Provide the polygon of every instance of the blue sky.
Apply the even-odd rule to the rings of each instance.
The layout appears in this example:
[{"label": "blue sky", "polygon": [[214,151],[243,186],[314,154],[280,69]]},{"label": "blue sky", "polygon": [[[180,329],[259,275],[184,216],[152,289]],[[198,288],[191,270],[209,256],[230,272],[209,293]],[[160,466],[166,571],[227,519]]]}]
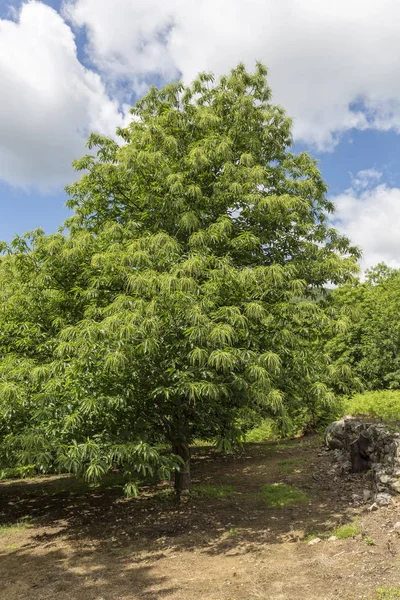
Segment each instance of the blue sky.
[{"label": "blue sky", "polygon": [[245,5],[237,0],[120,0],[116,3],[105,0],[0,0],[0,89],[2,100],[0,119],[0,239],[9,240],[15,234],[42,227],[48,232],[56,231],[68,214],[63,188],[75,178],[70,162],[85,151],[84,141],[89,131],[96,130],[111,136],[117,126],[127,122],[127,109],[134,98],[142,94],[150,82],[168,81],[180,75],[188,82],[202,69],[221,74],[242,60],[251,68],[257,58],[269,67],[274,100],[282,104],[294,119],[295,148],[308,150],[319,159],[321,169],[337,208],[336,225],[364,249],[363,267],[383,260],[393,266],[400,266],[400,237],[397,231],[400,221],[400,44],[398,33],[400,7],[396,0],[337,0],[333,6],[331,0],[288,0],[284,4],[271,0],[253,0]]}]

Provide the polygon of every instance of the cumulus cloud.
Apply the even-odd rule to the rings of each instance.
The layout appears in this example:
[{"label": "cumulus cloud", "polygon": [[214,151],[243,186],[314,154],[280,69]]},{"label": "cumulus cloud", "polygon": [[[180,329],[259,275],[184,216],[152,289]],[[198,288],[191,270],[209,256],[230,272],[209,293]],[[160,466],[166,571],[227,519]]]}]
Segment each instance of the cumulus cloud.
[{"label": "cumulus cloud", "polygon": [[23,5],[14,20],[6,19],[0,20],[0,88],[1,100],[0,123],[0,178],[12,185],[23,187],[35,186],[43,190],[62,187],[71,180],[70,164],[73,158],[79,157],[84,151],[84,140],[90,130],[112,135],[123,119],[116,101],[109,98],[99,75],[83,67],[77,58],[77,50],[73,34],[70,28],[56,11],[40,2],[33,1]]},{"label": "cumulus cloud", "polygon": [[276,100],[282,103],[295,120],[294,130],[296,139],[315,144],[319,149],[331,149],[342,132],[355,128],[360,129],[373,128],[400,131],[400,79],[393,76],[400,68],[400,37],[397,30],[400,17],[400,3],[395,0],[273,0],[124,0],[65,0],[64,14],[75,26],[87,28],[89,57],[111,82],[115,77],[128,79],[141,90],[141,84],[150,76],[156,74],[166,78],[177,77],[180,72],[187,82],[201,70],[212,70],[219,75],[241,60],[252,66],[256,59],[265,62],[270,70],[270,79]]},{"label": "cumulus cloud", "polygon": [[336,226],[356,244],[363,250],[363,257],[360,264],[363,269],[373,266],[380,262],[384,262],[391,267],[400,268],[400,238],[398,228],[396,224],[400,223],[400,188],[394,187],[389,187],[385,184],[380,184],[368,189],[363,189],[359,187],[353,187],[332,199],[336,206]]},{"label": "cumulus cloud", "polygon": [[373,168],[369,168],[371,169],[360,170],[355,177],[352,177],[352,188],[360,190],[368,188],[372,185],[376,185],[378,181],[382,178],[382,172],[377,170]]}]

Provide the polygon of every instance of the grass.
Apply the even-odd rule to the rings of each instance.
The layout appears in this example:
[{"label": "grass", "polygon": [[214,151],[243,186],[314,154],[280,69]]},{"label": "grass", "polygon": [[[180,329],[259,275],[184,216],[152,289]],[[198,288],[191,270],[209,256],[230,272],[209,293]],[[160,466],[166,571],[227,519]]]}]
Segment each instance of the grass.
[{"label": "grass", "polygon": [[15,533],[31,528],[33,525],[32,520],[28,517],[26,517],[13,524],[5,524],[0,526],[0,537],[9,536]]},{"label": "grass", "polygon": [[[355,520],[351,523],[345,524],[338,526],[332,530],[323,532],[311,532],[305,537],[304,541],[307,542],[318,537],[322,539],[327,539],[330,537],[334,536],[339,539],[348,539],[356,536],[360,534],[360,530],[358,520]],[[369,537],[365,537],[364,540],[367,545],[375,545],[374,541]]]},{"label": "grass", "polygon": [[261,496],[268,505],[272,507],[283,507],[294,504],[302,503],[308,501],[308,495],[294,486],[281,483],[275,483],[273,484],[266,484],[261,487]]},{"label": "grass", "polygon": [[214,499],[223,498],[229,498],[233,496],[235,492],[235,487],[231,485],[203,484],[194,485],[192,491],[195,494],[205,497]]},{"label": "grass", "polygon": [[288,459],[280,461],[276,463],[280,470],[286,473],[291,473],[295,471],[296,469],[307,461],[307,459],[302,457]]},{"label": "grass", "polygon": [[400,391],[392,390],[385,390],[383,391],[373,391],[355,395],[350,399],[345,402],[343,406],[344,414],[361,415],[366,416],[385,421],[389,423],[396,423],[400,422]]},{"label": "grass", "polygon": [[350,523],[341,525],[337,527],[332,531],[331,535],[335,536],[339,539],[346,539],[354,537],[360,534],[360,530],[359,525],[357,520]]},{"label": "grass", "polygon": [[368,536],[364,538],[364,542],[369,546],[374,546],[375,544],[374,540],[369,536]]},{"label": "grass", "polygon": [[378,589],[374,600],[400,600],[400,588],[398,587],[386,587],[384,588],[380,588]]}]

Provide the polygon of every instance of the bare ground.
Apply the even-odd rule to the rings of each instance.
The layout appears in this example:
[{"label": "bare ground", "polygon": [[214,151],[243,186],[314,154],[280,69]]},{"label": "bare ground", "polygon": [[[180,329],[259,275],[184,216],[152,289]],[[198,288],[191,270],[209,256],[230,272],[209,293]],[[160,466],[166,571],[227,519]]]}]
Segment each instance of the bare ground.
[{"label": "bare ground", "polygon": [[[0,529],[0,600],[272,600],[375,600],[377,587],[400,586],[400,534],[393,530],[393,525],[400,520],[400,502],[372,513],[353,496],[369,486],[368,475],[352,476],[335,482],[331,469],[330,456],[315,437],[289,443],[250,445],[242,455],[223,457],[207,449],[198,449],[193,459],[193,479],[195,484],[234,486],[231,497],[211,497],[196,495],[184,505],[176,506],[166,486],[148,486],[140,499],[124,499],[118,478],[110,479],[102,487],[91,488],[68,477],[53,477],[0,483],[0,524],[24,523],[23,518],[32,518],[32,527]],[[309,495],[309,502],[278,508],[270,508],[259,494],[262,484],[277,482],[295,485]],[[337,525],[351,522],[357,518],[361,533],[352,538],[309,545],[305,537],[311,533],[328,536]]]}]

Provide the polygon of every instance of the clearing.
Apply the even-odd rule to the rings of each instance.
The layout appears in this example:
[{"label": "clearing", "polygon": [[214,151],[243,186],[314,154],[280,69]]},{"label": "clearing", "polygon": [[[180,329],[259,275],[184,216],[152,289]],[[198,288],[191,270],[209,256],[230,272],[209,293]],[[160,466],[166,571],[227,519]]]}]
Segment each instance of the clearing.
[{"label": "clearing", "polygon": [[[244,600],[400,600],[400,529],[392,529],[400,519],[400,503],[371,512],[356,497],[369,485],[367,473],[335,481],[331,472],[331,459],[317,437],[276,443],[249,444],[244,453],[236,456],[222,456],[208,448],[195,448],[193,463],[194,495],[188,503],[176,506],[167,485],[147,486],[139,499],[124,499],[119,475],[109,476],[100,486],[92,487],[66,476],[2,482],[0,488],[0,600]],[[307,543],[317,535],[323,540],[311,546]],[[332,534],[341,539],[327,541]]]}]

